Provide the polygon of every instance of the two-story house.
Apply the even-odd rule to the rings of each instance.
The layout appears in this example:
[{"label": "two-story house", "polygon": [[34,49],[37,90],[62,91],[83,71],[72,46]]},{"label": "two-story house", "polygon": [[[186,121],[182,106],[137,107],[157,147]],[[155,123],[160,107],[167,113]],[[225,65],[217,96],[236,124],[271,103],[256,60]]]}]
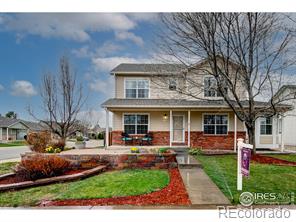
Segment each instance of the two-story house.
[{"label": "two-story house", "polygon": [[[189,89],[195,87],[190,87],[190,82],[187,82],[182,78],[177,77],[184,74],[183,66],[175,64],[120,64],[111,71],[115,81],[115,97],[104,102],[102,106],[106,111],[106,121],[108,130],[109,116],[109,112],[113,112],[113,121],[112,132],[106,134],[107,145],[124,145],[124,141],[122,141],[122,133],[124,132],[134,137],[141,137],[150,132],[153,136],[152,145],[171,146],[177,146],[200,147],[204,149],[216,149],[231,150],[236,148],[236,138],[246,138],[246,130],[243,122],[239,121],[234,113],[218,93],[213,87],[215,81],[214,77],[202,73],[196,74],[191,78],[196,78],[194,82],[199,82],[203,86],[201,92],[193,92],[207,99],[197,99],[179,93],[174,89],[183,87]],[[279,135],[278,118],[259,118],[256,125],[258,134],[256,137],[257,148],[279,148],[283,145]],[[241,90],[241,96],[242,100],[246,99],[245,92],[242,85],[238,90]],[[256,103],[260,107],[261,102]],[[196,65],[205,65],[201,63]]]}]

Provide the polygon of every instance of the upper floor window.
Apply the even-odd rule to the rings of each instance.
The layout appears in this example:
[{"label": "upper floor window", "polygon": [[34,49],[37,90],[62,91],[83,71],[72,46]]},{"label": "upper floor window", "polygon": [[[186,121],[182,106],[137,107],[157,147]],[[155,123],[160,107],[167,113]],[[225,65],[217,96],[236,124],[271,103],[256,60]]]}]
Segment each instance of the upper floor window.
[{"label": "upper floor window", "polygon": [[260,134],[263,135],[272,135],[272,118],[270,117],[262,117],[264,118],[260,118]]},{"label": "upper floor window", "polygon": [[[205,77],[204,78],[204,96],[207,97],[222,97],[222,95],[218,89],[217,86],[217,82],[215,78],[211,76],[207,76]],[[227,88],[224,89],[227,91]]]},{"label": "upper floor window", "polygon": [[209,114],[205,115],[204,116],[203,124],[204,128],[204,134],[205,134],[224,135],[228,133],[228,115],[220,115],[222,114],[215,115]]},{"label": "upper floor window", "polygon": [[128,98],[148,98],[149,96],[149,80],[143,79],[126,79],[125,82],[125,97]]}]

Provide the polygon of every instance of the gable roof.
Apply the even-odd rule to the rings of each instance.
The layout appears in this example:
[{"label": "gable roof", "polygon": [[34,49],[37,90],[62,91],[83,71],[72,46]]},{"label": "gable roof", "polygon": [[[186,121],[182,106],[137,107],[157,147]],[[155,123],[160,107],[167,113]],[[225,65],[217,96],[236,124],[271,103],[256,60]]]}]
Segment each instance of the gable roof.
[{"label": "gable roof", "polygon": [[20,123],[24,125],[31,130],[41,130],[44,128],[40,124],[36,122],[24,121],[25,120],[11,118],[0,116],[0,128],[5,128],[9,127],[18,123]]},{"label": "gable roof", "polygon": [[295,90],[296,93],[296,85],[283,85],[275,94],[274,96],[275,98],[279,96],[287,89]]},{"label": "gable roof", "polygon": [[187,66],[185,66],[181,64],[161,64],[153,63],[147,64],[141,63],[143,64],[135,63],[121,63],[112,70],[111,69],[111,74],[118,74],[123,73],[121,74],[132,73],[138,73],[136,74],[142,73],[146,74],[157,73],[179,73]]},{"label": "gable roof", "polygon": [[4,117],[0,116],[0,127],[7,127],[15,124],[19,122],[21,122],[17,119]]}]

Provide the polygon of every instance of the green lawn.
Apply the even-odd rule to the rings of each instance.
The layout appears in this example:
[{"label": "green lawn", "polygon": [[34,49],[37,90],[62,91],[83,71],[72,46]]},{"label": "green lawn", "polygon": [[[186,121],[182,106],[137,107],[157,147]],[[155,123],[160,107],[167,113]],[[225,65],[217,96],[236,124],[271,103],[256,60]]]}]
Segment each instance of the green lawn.
[{"label": "green lawn", "polygon": [[133,170],[126,170],[107,172],[84,180],[68,183],[56,184],[17,191],[0,193],[0,206],[32,206],[37,205],[42,200],[73,199],[92,198],[100,198],[115,197],[144,194],[152,192],[163,188],[169,184],[169,176],[167,171],[161,170],[151,170],[135,169]]},{"label": "green lawn", "polygon": [[296,154],[272,154],[268,155],[268,156],[276,158],[290,161],[295,162],[296,162]]},{"label": "green lawn", "polygon": [[[278,166],[263,164],[251,163],[250,174],[250,179],[244,178],[243,181],[243,191],[256,192],[273,193],[271,192],[280,193],[287,193],[296,192],[296,167],[288,167]],[[205,171],[214,182],[229,199],[231,201],[238,204],[238,199],[241,192],[236,191],[237,167],[236,155],[207,156],[200,155],[196,157],[200,162],[203,166]]]},{"label": "green lawn", "polygon": [[8,162],[6,163],[1,163],[0,166],[0,175],[12,172],[12,169],[11,168],[15,166],[15,165],[19,163],[17,162]]},{"label": "green lawn", "polygon": [[0,143],[0,147],[7,147],[18,146],[22,146],[27,145],[25,141],[12,141],[8,143]]}]

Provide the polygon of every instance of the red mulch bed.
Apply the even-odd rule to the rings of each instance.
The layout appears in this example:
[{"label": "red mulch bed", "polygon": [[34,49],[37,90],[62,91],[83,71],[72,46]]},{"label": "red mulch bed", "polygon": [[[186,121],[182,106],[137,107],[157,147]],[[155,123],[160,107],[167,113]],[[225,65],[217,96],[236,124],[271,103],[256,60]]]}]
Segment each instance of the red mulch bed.
[{"label": "red mulch bed", "polygon": [[[7,184],[17,183],[22,182],[28,181],[21,177],[13,175],[14,176],[5,177],[7,178],[0,179],[0,185]],[[76,170],[70,170],[66,171],[63,175],[70,175],[79,173],[85,171],[83,170],[80,169]]]},{"label": "red mulch bed", "polygon": [[154,192],[147,194],[140,195],[134,196],[118,197],[110,198],[86,199],[61,200],[55,201],[50,201],[46,203],[46,206],[82,206],[93,205],[91,206],[98,205],[135,205],[139,206],[150,205],[190,205],[191,203],[179,172],[178,169],[170,169],[169,172],[170,178],[170,182],[168,186],[159,191]]},{"label": "red mulch bed", "polygon": [[252,156],[252,161],[264,164],[269,164],[283,166],[296,166],[296,162],[288,161],[289,160],[284,160],[268,156],[266,156],[255,154],[257,155]]}]

